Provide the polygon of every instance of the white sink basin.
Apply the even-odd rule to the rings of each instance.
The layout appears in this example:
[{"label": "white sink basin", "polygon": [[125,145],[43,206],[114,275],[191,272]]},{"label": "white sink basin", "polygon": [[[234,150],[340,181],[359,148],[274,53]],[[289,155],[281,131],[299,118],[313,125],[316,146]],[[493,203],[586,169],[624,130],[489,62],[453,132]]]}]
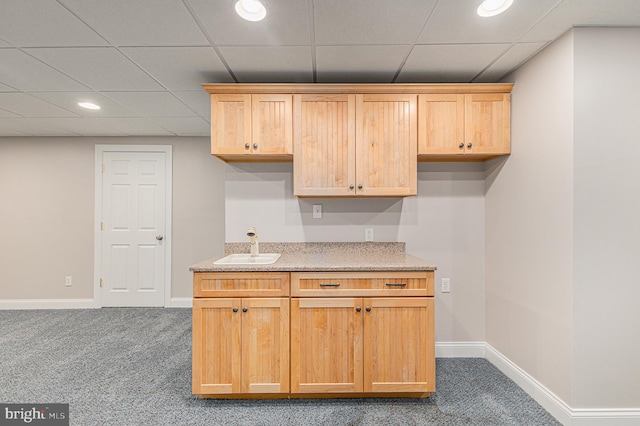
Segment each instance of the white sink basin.
[{"label": "white sink basin", "polygon": [[272,264],[276,262],[281,255],[282,254],[276,253],[262,253],[257,256],[251,256],[251,254],[245,253],[240,254],[232,254],[218,260],[213,263],[219,265],[223,264],[232,265],[239,265],[262,264]]}]

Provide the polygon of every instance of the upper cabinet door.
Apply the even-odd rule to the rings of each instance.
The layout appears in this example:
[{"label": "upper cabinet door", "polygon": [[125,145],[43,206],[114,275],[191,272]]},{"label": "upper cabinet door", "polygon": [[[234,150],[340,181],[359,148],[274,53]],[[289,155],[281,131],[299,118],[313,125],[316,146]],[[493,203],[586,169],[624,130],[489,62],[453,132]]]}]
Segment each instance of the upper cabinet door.
[{"label": "upper cabinet door", "polygon": [[476,154],[484,154],[501,155],[510,153],[510,94],[467,94],[465,105],[465,149],[467,153]]},{"label": "upper cabinet door", "polygon": [[365,196],[407,196],[416,194],[417,186],[417,94],[366,94],[356,96],[356,195]]},{"label": "upper cabinet door", "polygon": [[252,132],[251,149],[254,154],[269,155],[292,155],[292,95],[272,94],[253,94],[252,99]]},{"label": "upper cabinet door", "polygon": [[228,160],[250,160],[252,156],[276,156],[280,159],[291,159],[292,151],[292,95],[270,94],[211,94],[211,140],[212,154]]},{"label": "upper cabinet door", "polygon": [[219,95],[211,94],[211,146],[213,155],[245,155],[250,154],[251,142],[251,95],[247,94],[221,94]]},{"label": "upper cabinet door", "polygon": [[299,196],[350,196],[355,194],[355,95],[341,94],[332,95],[314,94],[294,95],[294,195]]},{"label": "upper cabinet door", "polygon": [[465,94],[421,94],[418,101],[419,105],[419,131],[418,154],[464,154],[464,134]]}]

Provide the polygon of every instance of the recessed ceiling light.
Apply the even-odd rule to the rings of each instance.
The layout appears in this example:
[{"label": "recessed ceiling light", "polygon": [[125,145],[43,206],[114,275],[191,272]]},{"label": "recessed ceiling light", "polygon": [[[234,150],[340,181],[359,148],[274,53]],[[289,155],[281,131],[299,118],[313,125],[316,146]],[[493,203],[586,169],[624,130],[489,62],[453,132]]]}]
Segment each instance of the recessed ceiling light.
[{"label": "recessed ceiling light", "polygon": [[261,2],[257,0],[238,0],[235,5],[236,13],[244,19],[250,21],[259,21],[265,18],[267,13],[265,6]]},{"label": "recessed ceiling light", "polygon": [[101,109],[101,107],[100,106],[93,103],[87,102],[79,102],[78,105],[86,109],[97,110]]},{"label": "recessed ceiling light", "polygon": [[497,15],[503,12],[509,8],[512,4],[514,0],[484,0],[482,4],[477,8],[477,14],[483,17],[489,17]]}]

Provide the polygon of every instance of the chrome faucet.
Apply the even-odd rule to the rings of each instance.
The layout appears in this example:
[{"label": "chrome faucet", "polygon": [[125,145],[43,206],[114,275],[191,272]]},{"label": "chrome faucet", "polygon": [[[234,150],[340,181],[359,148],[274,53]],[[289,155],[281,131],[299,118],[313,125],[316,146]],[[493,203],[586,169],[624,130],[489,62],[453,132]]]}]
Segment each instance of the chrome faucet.
[{"label": "chrome faucet", "polygon": [[251,247],[251,257],[255,257],[259,256],[259,246],[257,234],[255,227],[252,226],[248,228],[247,233],[248,238],[249,236]]}]

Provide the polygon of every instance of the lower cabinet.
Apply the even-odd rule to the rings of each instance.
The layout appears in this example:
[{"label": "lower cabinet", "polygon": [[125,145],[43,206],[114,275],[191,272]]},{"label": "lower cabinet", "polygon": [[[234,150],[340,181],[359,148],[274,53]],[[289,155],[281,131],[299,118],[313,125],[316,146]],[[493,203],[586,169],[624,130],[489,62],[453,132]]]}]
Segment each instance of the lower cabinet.
[{"label": "lower cabinet", "polygon": [[433,321],[433,298],[424,297],[374,298],[293,298],[291,302],[291,393],[423,393],[435,391],[435,375]]},{"label": "lower cabinet", "polygon": [[275,393],[289,393],[289,298],[203,298],[193,300],[193,353],[192,386],[194,394]]},{"label": "lower cabinet", "polygon": [[239,398],[305,396],[320,397],[369,395],[390,396],[424,396],[435,390],[433,270],[403,272],[337,272],[195,273],[193,306],[192,391],[200,396]]}]

